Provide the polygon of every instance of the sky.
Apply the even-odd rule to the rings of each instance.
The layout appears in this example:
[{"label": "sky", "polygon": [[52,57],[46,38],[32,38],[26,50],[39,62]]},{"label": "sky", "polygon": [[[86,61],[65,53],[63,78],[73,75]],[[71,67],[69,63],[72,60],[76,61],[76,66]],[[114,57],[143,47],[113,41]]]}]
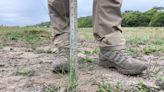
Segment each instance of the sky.
[{"label": "sky", "polygon": [[[46,21],[49,21],[49,17],[48,13],[47,2],[49,0],[1,0],[0,5],[0,25],[17,26],[22,26],[31,25],[39,23]],[[128,10],[146,11],[150,9],[155,6],[164,6],[164,0],[123,0],[122,8],[122,12]],[[87,16],[92,15],[92,8],[93,0],[78,0],[78,15],[79,17],[83,16]]]}]

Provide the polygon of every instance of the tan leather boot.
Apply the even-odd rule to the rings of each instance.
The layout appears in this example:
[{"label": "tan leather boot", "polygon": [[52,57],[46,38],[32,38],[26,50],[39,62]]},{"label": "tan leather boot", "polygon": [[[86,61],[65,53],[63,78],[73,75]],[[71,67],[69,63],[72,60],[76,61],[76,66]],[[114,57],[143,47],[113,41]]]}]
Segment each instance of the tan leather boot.
[{"label": "tan leather boot", "polygon": [[99,65],[105,67],[105,68],[112,67],[116,68],[120,73],[128,75],[134,75],[142,73],[146,68],[147,70],[147,65],[143,62],[145,61],[142,61],[135,59],[128,55],[124,49],[122,50],[108,50],[108,48],[100,48],[99,61]]},{"label": "tan leather boot", "polygon": [[55,73],[64,73],[62,74],[67,73],[68,73],[70,69],[69,64],[69,50],[70,49],[66,48],[61,47],[60,49],[59,47],[59,50],[55,56],[55,59],[53,63],[53,67],[52,71]]},{"label": "tan leather boot", "polygon": [[38,52],[45,53],[56,53],[57,52],[59,47],[61,47],[68,48],[69,46],[69,33],[62,33],[64,34],[60,34],[60,35],[55,37],[52,42],[52,43],[46,46],[39,47],[35,50]]}]

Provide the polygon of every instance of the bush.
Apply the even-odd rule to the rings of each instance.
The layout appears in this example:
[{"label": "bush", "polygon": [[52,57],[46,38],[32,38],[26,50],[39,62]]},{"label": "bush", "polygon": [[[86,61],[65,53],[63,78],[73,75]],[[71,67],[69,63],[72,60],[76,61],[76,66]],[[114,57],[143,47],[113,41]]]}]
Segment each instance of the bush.
[{"label": "bush", "polygon": [[134,27],[140,26],[141,21],[140,20],[140,16],[143,14],[137,11],[135,12],[132,11],[124,14],[123,13],[123,17],[122,26],[129,27],[127,26]]},{"label": "bush", "polygon": [[155,27],[163,27],[164,25],[164,12],[157,12],[152,19],[149,25]]},{"label": "bush", "polygon": [[86,27],[92,27],[92,16],[88,16],[86,17],[82,17],[78,19],[78,27],[82,28],[83,26],[83,28]]}]

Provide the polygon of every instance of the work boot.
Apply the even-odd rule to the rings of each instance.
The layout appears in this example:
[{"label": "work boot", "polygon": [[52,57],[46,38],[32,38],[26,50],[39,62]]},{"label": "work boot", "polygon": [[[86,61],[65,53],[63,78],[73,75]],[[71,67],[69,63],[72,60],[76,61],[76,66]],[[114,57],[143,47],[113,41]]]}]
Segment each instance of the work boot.
[{"label": "work boot", "polygon": [[36,49],[37,52],[46,53],[56,53],[57,52],[59,47],[69,47],[69,40],[68,42],[69,38],[69,34],[68,33],[64,33],[62,34],[61,34],[57,36],[55,36],[55,37],[52,42],[52,43],[46,46],[40,47]]},{"label": "work boot", "polygon": [[147,67],[145,63],[144,62],[133,58],[127,54],[126,50],[122,49],[124,50],[108,50],[108,48],[102,47],[104,48],[100,48],[99,61],[99,65],[105,67],[105,68],[109,68],[111,67],[115,68],[121,73],[127,75],[134,75],[142,73],[142,70],[143,72],[146,68],[147,70]]},{"label": "work boot", "polygon": [[53,63],[53,67],[52,71],[55,73],[60,73],[65,74],[63,73],[68,73],[70,68],[69,65],[69,61],[68,63],[69,59],[69,49],[68,48],[64,48],[62,47],[58,49],[60,50],[56,53],[54,62]]}]

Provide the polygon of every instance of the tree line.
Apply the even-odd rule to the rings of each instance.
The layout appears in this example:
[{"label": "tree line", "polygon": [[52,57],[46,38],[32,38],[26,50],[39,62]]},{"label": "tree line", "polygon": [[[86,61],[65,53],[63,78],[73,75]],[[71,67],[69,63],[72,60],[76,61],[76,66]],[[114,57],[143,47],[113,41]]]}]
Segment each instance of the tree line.
[{"label": "tree line", "polygon": [[122,22],[122,26],[125,27],[139,27],[141,26],[146,27],[150,27],[148,26],[153,27],[163,27],[164,25],[164,8],[162,7],[155,7],[145,12],[133,11],[125,11],[122,15],[123,19]]},{"label": "tree line", "polygon": [[[123,13],[122,14],[122,26],[125,27],[164,27],[164,8],[162,7],[155,7],[145,12],[135,11],[126,11]],[[87,16],[89,17],[82,17],[78,19],[78,26],[81,27],[92,27],[92,16]]]},{"label": "tree line", "polygon": [[[136,11],[126,11],[123,13],[122,14],[122,26],[125,27],[164,27],[164,7],[155,7],[149,10],[144,12]],[[88,16],[86,17],[82,17],[78,18],[78,27],[80,28],[93,27],[92,16]],[[38,27],[50,27],[50,22],[46,22],[39,24],[35,25],[36,27],[40,26]]]}]

